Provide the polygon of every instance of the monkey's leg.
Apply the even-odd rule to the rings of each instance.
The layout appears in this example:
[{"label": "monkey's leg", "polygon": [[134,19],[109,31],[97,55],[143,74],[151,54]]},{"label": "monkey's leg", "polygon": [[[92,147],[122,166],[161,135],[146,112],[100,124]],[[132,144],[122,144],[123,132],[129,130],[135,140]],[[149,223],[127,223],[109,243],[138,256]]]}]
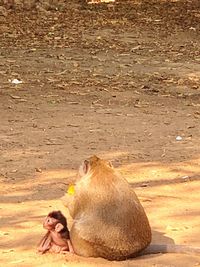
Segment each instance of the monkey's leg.
[{"label": "monkey's leg", "polygon": [[38,246],[38,253],[39,251],[42,255],[43,254],[50,249],[51,245],[51,242],[52,240],[50,232],[48,231],[45,235],[40,242]]},{"label": "monkey's leg", "polygon": [[69,251],[70,253],[74,253],[74,250],[70,239],[67,240]]},{"label": "monkey's leg", "polygon": [[62,247],[60,253],[63,254],[71,253],[74,254],[74,251],[70,240],[67,240],[67,243],[68,245],[64,247]]},{"label": "monkey's leg", "polygon": [[52,242],[51,247],[49,251],[55,253],[60,253],[62,251],[62,247],[60,247],[60,246],[53,243]]}]

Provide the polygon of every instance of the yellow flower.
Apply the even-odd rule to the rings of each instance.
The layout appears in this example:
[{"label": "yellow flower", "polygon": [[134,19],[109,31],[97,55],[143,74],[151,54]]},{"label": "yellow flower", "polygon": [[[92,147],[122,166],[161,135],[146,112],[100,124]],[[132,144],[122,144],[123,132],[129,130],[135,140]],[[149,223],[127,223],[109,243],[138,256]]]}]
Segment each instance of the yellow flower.
[{"label": "yellow flower", "polygon": [[74,185],[69,185],[67,192],[68,194],[73,195],[75,194],[75,190]]}]

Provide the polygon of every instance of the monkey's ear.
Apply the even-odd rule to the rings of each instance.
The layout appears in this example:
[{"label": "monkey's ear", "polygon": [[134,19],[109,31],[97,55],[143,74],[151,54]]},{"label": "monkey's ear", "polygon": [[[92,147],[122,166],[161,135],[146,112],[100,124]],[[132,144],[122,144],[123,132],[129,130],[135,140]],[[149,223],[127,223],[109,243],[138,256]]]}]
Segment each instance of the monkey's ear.
[{"label": "monkey's ear", "polygon": [[81,165],[79,169],[79,173],[80,177],[81,177],[87,174],[89,170],[90,162],[89,160],[84,160]]},{"label": "monkey's ear", "polygon": [[55,231],[59,233],[62,229],[63,231],[64,226],[60,223],[57,223],[56,227],[55,225]]},{"label": "monkey's ear", "polygon": [[87,174],[89,167],[89,161],[88,160],[84,160],[83,165],[83,170],[84,174]]}]

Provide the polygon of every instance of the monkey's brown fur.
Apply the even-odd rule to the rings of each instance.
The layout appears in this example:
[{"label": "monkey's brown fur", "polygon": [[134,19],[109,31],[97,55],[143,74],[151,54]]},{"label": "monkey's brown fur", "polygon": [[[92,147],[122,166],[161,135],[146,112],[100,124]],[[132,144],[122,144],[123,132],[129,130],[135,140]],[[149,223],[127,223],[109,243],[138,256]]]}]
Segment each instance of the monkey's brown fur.
[{"label": "monkey's brown fur", "polygon": [[75,195],[66,194],[63,198],[63,203],[68,207],[70,214],[74,220],[70,233],[70,236],[75,253],[87,257],[103,257],[110,260],[121,260],[135,256],[149,245],[151,241],[151,229],[145,212],[136,195],[130,187],[127,181],[117,174],[109,162],[107,162],[95,156],[84,161],[79,170],[79,178],[75,186]]}]

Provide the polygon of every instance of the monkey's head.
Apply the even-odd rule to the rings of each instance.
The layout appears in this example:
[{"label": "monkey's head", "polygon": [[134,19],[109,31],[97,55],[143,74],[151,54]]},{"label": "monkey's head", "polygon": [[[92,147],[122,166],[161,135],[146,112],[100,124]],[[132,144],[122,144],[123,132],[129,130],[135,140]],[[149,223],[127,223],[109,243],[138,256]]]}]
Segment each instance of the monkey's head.
[{"label": "monkey's head", "polygon": [[64,215],[59,211],[53,211],[48,214],[43,223],[43,227],[48,230],[56,230],[58,232],[64,229],[64,230],[67,229],[67,221]]},{"label": "monkey's head", "polygon": [[79,176],[80,178],[95,171],[96,172],[98,173],[99,169],[101,172],[102,170],[106,171],[110,172],[109,171],[113,170],[113,168],[112,164],[108,161],[101,159],[95,155],[91,157],[85,160],[84,160],[79,169]]}]

